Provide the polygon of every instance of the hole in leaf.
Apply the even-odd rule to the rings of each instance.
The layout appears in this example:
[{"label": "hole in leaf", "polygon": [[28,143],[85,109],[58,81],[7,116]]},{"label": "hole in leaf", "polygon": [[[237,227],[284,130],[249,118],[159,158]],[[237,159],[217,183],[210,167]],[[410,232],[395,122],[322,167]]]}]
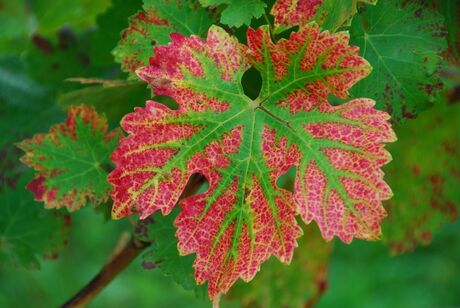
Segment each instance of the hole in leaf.
[{"label": "hole in leaf", "polygon": [[191,175],[184,189],[180,199],[182,199],[198,194],[203,193],[207,191],[209,187],[209,183],[206,177],[200,173],[196,173]]},{"label": "hole in leaf", "polygon": [[256,69],[252,67],[244,73],[242,77],[242,84],[244,91],[245,95],[254,100],[258,97],[262,86],[262,79],[259,71],[256,70]]},{"label": "hole in leaf", "polygon": [[296,168],[297,167],[293,166],[287,172],[283,174],[278,178],[276,183],[278,187],[293,192],[294,188],[294,183],[296,175]]},{"label": "hole in leaf", "polygon": [[170,109],[173,110],[177,110],[179,106],[177,102],[175,100],[168,96],[156,96],[152,99],[164,105]]}]

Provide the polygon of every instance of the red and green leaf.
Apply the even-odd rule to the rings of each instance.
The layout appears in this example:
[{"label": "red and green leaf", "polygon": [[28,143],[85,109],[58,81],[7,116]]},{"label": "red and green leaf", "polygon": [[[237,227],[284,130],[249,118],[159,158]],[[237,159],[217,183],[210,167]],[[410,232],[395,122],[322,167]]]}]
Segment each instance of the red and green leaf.
[{"label": "red and green leaf", "polygon": [[[388,121],[388,114],[374,109],[374,102],[368,99],[358,99],[337,107],[331,106],[326,99],[331,94],[345,98],[351,86],[370,72],[370,65],[358,55],[360,49],[348,45],[348,35],[344,33],[331,34],[319,31],[318,26],[312,24],[276,43],[272,43],[267,27],[248,30],[248,46],[242,45],[219,27],[211,27],[206,41],[196,36],[187,37],[173,33],[171,44],[157,48],[149,66],[138,69],[139,76],[151,84],[156,94],[172,97],[180,107],[174,111],[159,103],[151,101],[122,120],[122,126],[129,134],[111,156],[117,167],[108,177],[113,187],[113,218],[119,218],[136,212],[144,219],[160,209],[164,215],[171,212],[191,175],[201,173],[209,180],[209,189],[204,193],[186,198],[179,203],[182,209],[176,220],[179,251],[182,255],[197,253],[194,264],[196,281],[201,284],[208,280],[209,296],[214,299],[226,292],[238,278],[248,281],[252,279],[264,261],[272,255],[289,264],[302,231],[294,217],[299,214],[307,222],[316,221],[324,238],[329,240],[336,236],[347,243],[356,238],[373,240],[380,237],[380,222],[386,214],[380,202],[391,197],[391,191],[384,181],[380,167],[391,160],[382,143],[395,141],[395,136]],[[263,84],[259,98],[252,100],[244,94],[240,79],[251,64],[261,73]],[[293,193],[276,186],[277,179],[293,166],[297,173]]]},{"label": "red and green leaf", "polygon": [[277,0],[272,9],[271,13],[274,17],[275,21],[275,31],[280,32],[293,26],[303,26],[313,21],[319,24],[323,30],[329,30],[334,32],[341,27],[349,23],[357,11],[358,2],[370,4],[376,4],[378,0]]},{"label": "red and green leaf", "polygon": [[98,115],[93,108],[82,105],[71,107],[65,123],[54,125],[48,134],[37,134],[33,138],[22,141],[18,146],[26,153],[20,160],[37,171],[35,178],[28,185],[28,189],[34,193],[36,201],[44,202],[46,208],[58,208],[65,207],[70,211],[76,210],[89,203],[97,205],[108,200],[110,191],[110,186],[106,179],[108,172],[111,168],[110,154],[118,144],[120,133],[118,129],[107,133],[107,126],[105,117]]},{"label": "red and green leaf", "polygon": [[130,18],[130,24],[128,28],[123,31],[121,39],[114,51],[115,59],[120,63],[124,71],[133,73],[139,68],[149,64],[149,59],[153,54],[154,46],[159,45],[166,45],[170,40],[170,33],[180,33],[184,35],[192,35],[205,36],[209,28],[215,21],[215,17],[208,11],[201,7],[197,0],[164,0],[160,1],[152,0],[144,0],[144,10],[140,11]]},{"label": "red and green leaf", "polygon": [[392,252],[399,253],[414,250],[418,243],[427,244],[431,242],[433,234],[445,224],[456,220],[460,209],[460,133],[460,103],[449,105],[443,104],[430,109],[430,112],[422,114],[416,121],[398,129],[399,142],[391,146],[390,150],[398,158],[388,170],[388,180],[394,189],[395,197],[386,204],[389,212],[389,218],[384,225],[384,239],[388,244]]}]

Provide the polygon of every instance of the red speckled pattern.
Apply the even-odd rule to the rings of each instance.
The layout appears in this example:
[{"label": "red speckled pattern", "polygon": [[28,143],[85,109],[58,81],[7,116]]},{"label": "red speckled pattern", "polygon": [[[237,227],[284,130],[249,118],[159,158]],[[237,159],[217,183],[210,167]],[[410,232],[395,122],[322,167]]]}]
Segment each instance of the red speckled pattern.
[{"label": "red speckled pattern", "polygon": [[327,95],[332,94],[341,98],[347,98],[349,89],[357,82],[367,76],[370,71],[369,63],[359,56],[359,47],[348,45],[349,36],[345,31],[332,34],[325,32],[320,32],[319,25],[311,24],[302,28],[297,32],[293,32],[288,40],[284,39],[279,40],[276,44],[272,42],[268,28],[248,29],[249,61],[255,66],[263,66],[265,62],[265,56],[267,52],[274,67],[275,78],[279,81],[286,78],[293,78],[288,76],[292,57],[300,57],[297,61],[298,69],[303,73],[326,70],[331,71],[322,80],[319,75],[311,81],[307,81],[303,84],[304,88],[289,93],[285,99],[279,102],[290,109],[294,113],[299,110],[303,109],[307,111],[319,102],[327,104]]},{"label": "red speckled pattern", "polygon": [[317,8],[322,4],[324,0],[278,0],[274,5],[271,12],[275,19],[275,26],[285,26],[304,25],[308,23],[314,17],[317,12]]},{"label": "red speckled pattern", "polygon": [[386,216],[381,201],[391,198],[392,194],[390,189],[383,179],[384,174],[381,167],[390,161],[391,157],[384,147],[383,143],[396,141],[395,136],[388,121],[389,115],[384,112],[374,109],[374,101],[367,99],[358,99],[337,107],[323,106],[322,111],[326,113],[338,112],[342,118],[357,121],[361,125],[354,125],[338,123],[325,123],[305,125],[305,130],[311,134],[314,138],[338,141],[342,144],[352,146],[359,149],[361,153],[355,151],[324,146],[321,150],[327,158],[334,170],[345,173],[340,179],[345,191],[345,197],[350,200],[352,210],[348,209],[343,197],[334,189],[329,189],[325,186],[328,179],[315,160],[308,165],[306,174],[298,174],[295,183],[295,195],[300,207],[300,213],[303,219],[308,223],[315,219],[325,239],[332,239],[335,235],[348,244],[353,238],[370,239],[376,239],[381,235],[380,222]]}]

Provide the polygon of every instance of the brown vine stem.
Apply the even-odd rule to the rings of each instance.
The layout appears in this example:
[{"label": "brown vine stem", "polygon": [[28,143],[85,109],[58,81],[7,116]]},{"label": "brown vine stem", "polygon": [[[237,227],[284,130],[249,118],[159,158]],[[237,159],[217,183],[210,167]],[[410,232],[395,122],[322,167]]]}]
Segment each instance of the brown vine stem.
[{"label": "brown vine stem", "polygon": [[[75,295],[60,307],[85,307],[90,302],[122,271],[146,248],[151,245],[151,242],[141,241],[132,236],[131,238],[122,248],[116,247],[114,254],[95,277]],[[206,181],[205,177],[199,174],[192,175],[183,192],[180,198],[184,198],[195,194],[202,184]],[[123,233],[121,237],[125,236]]]}]

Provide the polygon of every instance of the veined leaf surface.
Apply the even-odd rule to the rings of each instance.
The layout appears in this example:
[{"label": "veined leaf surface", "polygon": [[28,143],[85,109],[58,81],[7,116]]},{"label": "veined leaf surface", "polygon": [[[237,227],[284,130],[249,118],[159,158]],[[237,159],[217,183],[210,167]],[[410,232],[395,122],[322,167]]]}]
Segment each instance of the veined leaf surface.
[{"label": "veined leaf surface", "polygon": [[[186,198],[180,202],[182,209],[176,220],[179,251],[184,255],[196,252],[195,277],[199,285],[208,280],[209,295],[213,299],[226,292],[238,278],[248,281],[252,279],[263,262],[273,255],[283,262],[289,263],[302,231],[294,217],[299,214],[307,222],[316,221],[324,238],[329,240],[336,236],[348,243],[354,238],[377,239],[380,234],[380,221],[386,215],[380,201],[391,197],[391,191],[384,181],[380,167],[391,160],[382,143],[394,141],[395,136],[388,121],[389,115],[373,108],[374,102],[368,99],[358,99],[337,107],[330,106],[326,98],[330,94],[345,98],[350,87],[370,72],[370,65],[358,55],[358,48],[349,46],[347,33],[321,33],[318,26],[311,24],[275,44],[271,41],[267,26],[248,30],[248,46],[242,45],[219,27],[211,27],[206,41],[196,36],[187,37],[173,33],[170,45],[157,47],[149,65],[137,71],[139,76],[151,84],[156,94],[170,96],[179,106],[177,110],[172,110],[159,103],[151,101],[122,119],[122,126],[129,134],[111,156],[117,167],[108,177],[114,188],[112,195],[114,200],[113,217],[118,218],[137,212],[144,219],[160,209],[164,215],[171,212],[191,175],[201,173],[209,180],[209,189],[204,193]],[[240,79],[251,64],[261,73],[263,84],[259,98],[252,100],[244,94]],[[277,179],[294,166],[297,170],[293,193],[276,186]]]},{"label": "veined leaf surface", "polygon": [[77,210],[89,202],[94,205],[104,202],[109,198],[110,186],[106,179],[108,172],[111,167],[110,154],[119,142],[120,130],[114,130],[108,133],[106,119],[98,115],[93,108],[81,104],[81,106],[71,106],[65,123],[54,125],[48,134],[37,134],[33,138],[22,141],[18,146],[26,153],[20,160],[37,171],[36,177],[28,185],[28,189],[34,193],[36,201],[43,201],[46,208],[58,208],[65,207],[70,211]]}]

